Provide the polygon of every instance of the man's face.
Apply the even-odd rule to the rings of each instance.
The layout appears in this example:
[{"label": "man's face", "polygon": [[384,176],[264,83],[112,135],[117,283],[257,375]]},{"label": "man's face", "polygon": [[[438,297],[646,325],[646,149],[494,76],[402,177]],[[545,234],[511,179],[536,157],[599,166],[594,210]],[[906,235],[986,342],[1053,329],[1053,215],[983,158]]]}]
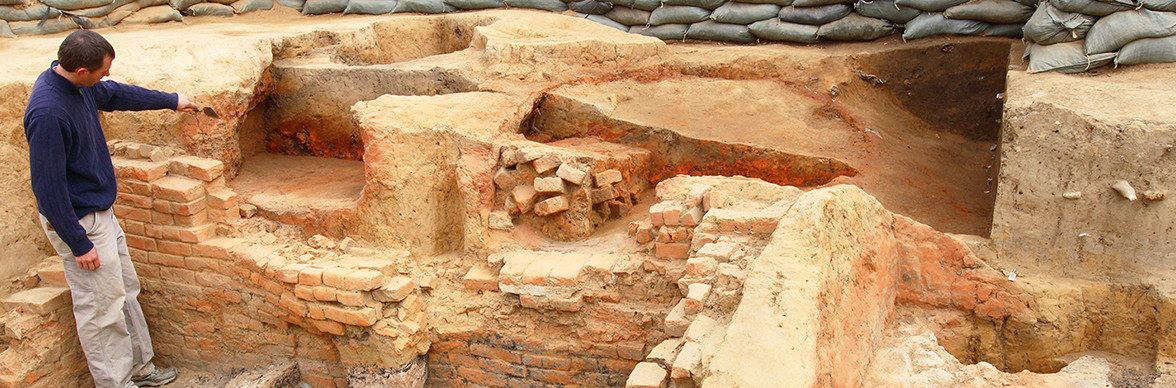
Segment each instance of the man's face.
[{"label": "man's face", "polygon": [[98,82],[103,78],[109,75],[109,71],[112,65],[113,57],[109,56],[105,56],[101,67],[95,70],[90,70],[80,66],[76,71],[80,82],[80,86],[85,86],[87,87],[92,86]]}]

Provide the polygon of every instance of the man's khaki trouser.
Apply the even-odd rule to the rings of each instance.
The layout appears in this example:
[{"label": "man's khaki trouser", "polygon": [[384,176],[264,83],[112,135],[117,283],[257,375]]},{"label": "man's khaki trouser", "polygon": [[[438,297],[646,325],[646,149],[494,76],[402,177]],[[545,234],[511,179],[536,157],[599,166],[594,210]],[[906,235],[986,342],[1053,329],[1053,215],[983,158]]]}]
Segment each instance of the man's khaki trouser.
[{"label": "man's khaki trouser", "polygon": [[92,271],[78,267],[69,247],[49,226],[47,220],[41,215],[42,225],[51,243],[63,260],[65,276],[71,292],[78,336],[97,388],[121,388],[129,386],[132,374],[141,375],[155,368],[151,363],[153,351],[147,325],[137,299],[140,292],[140,283],[128,252],[124,234],[112,211],[108,209],[84,215],[79,222],[98,252],[100,267]]}]

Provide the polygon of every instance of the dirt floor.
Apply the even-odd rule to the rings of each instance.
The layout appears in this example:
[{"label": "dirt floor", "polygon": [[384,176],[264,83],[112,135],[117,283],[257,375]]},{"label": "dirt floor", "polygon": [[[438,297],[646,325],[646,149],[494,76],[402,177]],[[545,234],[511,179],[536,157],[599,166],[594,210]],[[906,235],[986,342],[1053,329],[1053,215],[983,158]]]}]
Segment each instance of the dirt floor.
[{"label": "dirt floor", "polygon": [[[393,374],[416,356],[428,363],[429,385],[631,384],[652,364],[668,386],[755,386],[794,378],[795,386],[1172,386],[1176,219],[1172,197],[1176,113],[1164,104],[1176,98],[1174,64],[1139,66],[1078,75],[1026,74],[1016,57],[1022,44],[1001,39],[949,37],[821,45],[668,43],[612,30],[581,19],[530,11],[494,11],[435,16],[302,15],[280,8],[225,19],[190,17],[181,23],[101,29],[119,51],[110,78],[190,94],[199,104],[215,107],[223,119],[166,112],[103,114],[108,138],[169,147],[224,165],[221,179],[181,178],[173,160],[165,172],[208,191],[208,219],[162,215],[159,193],[120,190],[121,200],[147,199],[148,216],[129,225],[154,330],[159,327],[160,363],[182,367],[180,386],[223,386],[295,361],[307,386],[339,386]],[[10,293],[47,284],[50,272],[41,261],[51,254],[34,217],[20,117],[32,82],[51,60],[58,36],[6,38],[0,56],[13,59],[0,79],[0,150],[0,239],[7,241],[3,274]],[[215,239],[177,244],[151,228],[206,226]],[[378,274],[371,288],[340,282],[324,288],[326,272]],[[39,346],[9,329],[0,364]],[[1130,181],[1142,197],[1130,202],[1109,187],[1119,179]],[[56,320],[25,312],[5,325]],[[573,146],[602,141],[617,152],[595,152]],[[260,345],[241,347],[237,332],[248,332]],[[329,318],[323,311],[363,312],[370,315]]]}]

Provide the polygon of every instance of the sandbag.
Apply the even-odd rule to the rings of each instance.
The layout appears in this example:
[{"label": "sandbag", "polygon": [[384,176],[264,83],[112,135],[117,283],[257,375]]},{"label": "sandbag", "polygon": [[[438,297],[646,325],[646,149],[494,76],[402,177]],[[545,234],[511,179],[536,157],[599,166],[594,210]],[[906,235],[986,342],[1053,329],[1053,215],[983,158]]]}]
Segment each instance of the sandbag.
[{"label": "sandbag", "polygon": [[1084,52],[1084,41],[1074,41],[1050,45],[1031,44],[1026,48],[1025,57],[1029,58],[1028,73],[1037,73],[1051,71],[1055,71],[1063,73],[1079,73],[1109,64],[1115,57],[1115,53],[1106,53],[1087,56]]},{"label": "sandbag", "polygon": [[10,27],[9,28],[8,22],[4,20],[0,20],[0,37],[10,36],[14,36],[14,34]]},{"label": "sandbag", "polygon": [[691,24],[686,34],[686,38],[693,39],[716,41],[723,41],[743,43],[755,43],[757,38],[749,30],[746,25],[721,23],[709,20],[702,22]]},{"label": "sandbag", "polygon": [[490,9],[505,7],[505,0],[445,0],[445,3],[458,9],[469,10]]},{"label": "sandbag", "polygon": [[987,23],[967,20],[958,20],[945,18],[942,13],[925,13],[906,23],[903,35],[903,40],[908,40],[917,39],[930,36],[951,34],[960,35],[977,35],[981,34],[991,26]]},{"label": "sandbag", "polygon": [[664,6],[652,11],[649,21],[649,25],[676,24],[689,24],[704,21],[709,17],[710,11],[704,8],[688,6]]},{"label": "sandbag", "polygon": [[980,21],[997,24],[1021,24],[1029,20],[1036,8],[1010,0],[972,0],[967,3],[949,8],[944,12],[944,16],[948,18]]},{"label": "sandbag", "polygon": [[379,15],[391,13],[397,6],[399,0],[349,0],[347,6],[343,11],[344,14],[358,14]]},{"label": "sandbag", "polygon": [[710,10],[715,9],[724,4],[728,0],[662,0],[662,5],[690,6],[695,7],[704,8]]},{"label": "sandbag", "polygon": [[909,7],[905,7],[897,5],[894,0],[876,0],[872,1],[860,0],[853,5],[856,11],[864,16],[875,18],[888,20],[897,24],[903,24],[913,19],[924,11]]},{"label": "sandbag", "polygon": [[227,5],[216,3],[200,3],[192,6],[181,12],[183,14],[189,16],[233,16],[235,13],[235,9]]},{"label": "sandbag", "polygon": [[1021,39],[1023,38],[1023,24],[994,24],[980,35],[987,37],[1003,37]]},{"label": "sandbag", "polygon": [[713,11],[709,17],[713,20],[721,23],[744,24],[744,25],[777,17],[781,7],[774,4],[752,4],[746,3],[728,2]]},{"label": "sandbag", "polygon": [[113,0],[42,0],[41,2],[48,6],[62,10],[72,10],[102,7],[111,4]]},{"label": "sandbag", "polygon": [[231,7],[235,9],[238,14],[242,14],[262,10],[269,10],[273,8],[273,0],[239,0],[231,4]]},{"label": "sandbag", "polygon": [[737,2],[753,4],[773,4],[782,6],[788,6],[793,4],[793,0],[731,0]]},{"label": "sandbag", "polygon": [[511,7],[520,8],[536,9],[554,12],[561,12],[568,9],[566,3],[559,0],[506,0],[507,5]]},{"label": "sandbag", "polygon": [[611,0],[611,3],[615,6],[622,6],[647,11],[652,11],[661,6],[660,0]]},{"label": "sandbag", "polygon": [[1142,0],[1141,2],[1143,7],[1152,10],[1159,11],[1176,12],[1176,0]]},{"label": "sandbag", "polygon": [[619,23],[632,26],[649,24],[650,12],[627,7],[618,7],[613,7],[613,10],[605,14],[604,16]]},{"label": "sandbag", "polygon": [[348,2],[347,0],[306,0],[302,7],[301,13],[304,15],[317,15],[335,13],[339,13],[346,9]]},{"label": "sandbag", "polygon": [[202,0],[171,0],[167,3],[173,8],[179,10],[183,10],[194,5],[202,2]]},{"label": "sandbag", "polygon": [[582,17],[589,20],[614,28],[624,32],[628,32],[630,26],[623,24],[619,23],[601,15],[577,14],[576,17]]},{"label": "sandbag", "polygon": [[1092,0],[1048,0],[1053,6],[1065,12],[1080,13],[1088,15],[1101,17],[1109,15],[1115,12],[1132,9],[1132,8],[1124,5],[1118,4],[1105,3]]},{"label": "sandbag", "polygon": [[1119,51],[1115,61],[1115,65],[1124,65],[1154,63],[1176,62],[1176,36],[1170,36],[1161,38],[1147,38],[1134,41],[1127,44]]},{"label": "sandbag", "polygon": [[803,43],[814,43],[818,41],[818,33],[819,27],[814,25],[784,22],[777,19],[769,19],[753,23],[748,26],[750,31],[756,36],[761,39],[775,41],[783,41]]},{"label": "sandbag", "polygon": [[967,2],[967,0],[896,0],[897,5],[915,8],[923,11],[932,12],[941,12],[947,9]]},{"label": "sandbag", "polygon": [[35,4],[25,8],[18,8],[10,6],[0,6],[0,19],[12,22],[19,21],[38,21],[57,17],[61,15],[61,11],[57,9],[49,7],[43,4]]},{"label": "sandbag", "polygon": [[592,15],[601,15],[609,12],[613,7],[612,3],[606,1],[588,0],[581,0],[568,4],[569,9],[581,13]]},{"label": "sandbag", "polygon": [[225,5],[230,5],[236,1],[234,0],[204,0],[207,2],[220,4]]},{"label": "sandbag", "polygon": [[127,18],[123,19],[122,23],[133,24],[148,24],[163,23],[171,21],[182,21],[183,18],[180,12],[169,6],[165,5],[161,5],[143,8],[139,10]]},{"label": "sandbag", "polygon": [[856,0],[794,0],[792,5],[798,7],[814,7],[830,5],[835,4],[853,4]]},{"label": "sandbag", "polygon": [[822,25],[844,17],[852,12],[852,6],[845,4],[835,4],[818,7],[783,7],[778,14],[778,18],[784,22],[814,25]]},{"label": "sandbag", "polygon": [[687,31],[690,25],[686,24],[666,24],[655,26],[631,26],[629,32],[632,33],[654,37],[664,40],[684,40]]},{"label": "sandbag", "polygon": [[842,41],[869,41],[893,34],[895,30],[895,26],[888,20],[871,18],[855,14],[851,14],[845,17],[827,24],[820,26],[818,32],[818,37],[824,39]]},{"label": "sandbag", "polygon": [[1097,19],[1097,17],[1083,14],[1066,12],[1058,9],[1048,2],[1043,2],[1028,21],[1023,26],[1024,37],[1029,40],[1041,44],[1046,45],[1084,39],[1089,30]]},{"label": "sandbag", "polygon": [[74,19],[81,28],[88,29],[104,28],[116,25],[126,18],[143,8],[140,4],[133,2],[121,6],[101,17],[89,18],[79,17]]},{"label": "sandbag", "polygon": [[[99,18],[108,15],[117,8],[121,7],[124,5],[135,2],[137,0],[114,0],[112,3],[105,6],[94,8],[71,10],[64,12],[65,13],[74,16],[89,18]],[[83,27],[84,28],[90,28],[88,27]]]},{"label": "sandbag", "polygon": [[[19,5],[24,4],[24,0],[0,0],[0,5]],[[1,28],[6,28],[6,24],[4,27],[0,27]],[[10,29],[9,32],[11,32]]]},{"label": "sandbag", "polygon": [[64,17],[62,18],[49,19],[42,21],[9,21],[8,24],[14,34],[19,35],[36,35],[51,34],[79,28],[79,25],[72,18]]},{"label": "sandbag", "polygon": [[1117,51],[1128,43],[1139,39],[1150,38],[1157,38],[1176,35],[1176,13],[1159,12],[1146,9],[1121,11],[1099,19],[1090,29],[1085,40],[1085,49],[1087,54],[1097,54]]},{"label": "sandbag", "polygon": [[294,9],[302,13],[305,1],[306,0],[276,0],[276,3],[283,6]]}]

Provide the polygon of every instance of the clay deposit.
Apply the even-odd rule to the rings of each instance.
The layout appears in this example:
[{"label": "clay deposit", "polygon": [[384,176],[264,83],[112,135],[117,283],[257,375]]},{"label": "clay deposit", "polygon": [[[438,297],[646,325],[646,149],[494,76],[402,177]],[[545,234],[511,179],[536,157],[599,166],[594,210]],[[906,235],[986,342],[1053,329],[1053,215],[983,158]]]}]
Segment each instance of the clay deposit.
[{"label": "clay deposit", "polygon": [[[183,24],[137,25],[101,30],[119,52],[110,79],[185,93],[221,117],[163,111],[102,113],[120,191],[115,207],[144,288],[141,297],[160,365],[180,367],[179,387],[389,386],[866,387],[1047,386],[1167,387],[1176,384],[1175,246],[1176,116],[1164,103],[1176,98],[1174,65],[1142,65],[1081,75],[1027,74],[1018,59],[1022,44],[1002,38],[947,37],[817,45],[668,43],[561,14],[512,10],[423,15],[297,17],[282,7],[227,19],[187,18]],[[60,36],[5,38],[0,92],[0,236],[5,242],[0,387],[92,386],[75,334],[61,258],[54,256],[37,224],[21,118],[33,81],[53,58]],[[1121,181],[1132,187],[1134,200],[1111,186]]]}]

